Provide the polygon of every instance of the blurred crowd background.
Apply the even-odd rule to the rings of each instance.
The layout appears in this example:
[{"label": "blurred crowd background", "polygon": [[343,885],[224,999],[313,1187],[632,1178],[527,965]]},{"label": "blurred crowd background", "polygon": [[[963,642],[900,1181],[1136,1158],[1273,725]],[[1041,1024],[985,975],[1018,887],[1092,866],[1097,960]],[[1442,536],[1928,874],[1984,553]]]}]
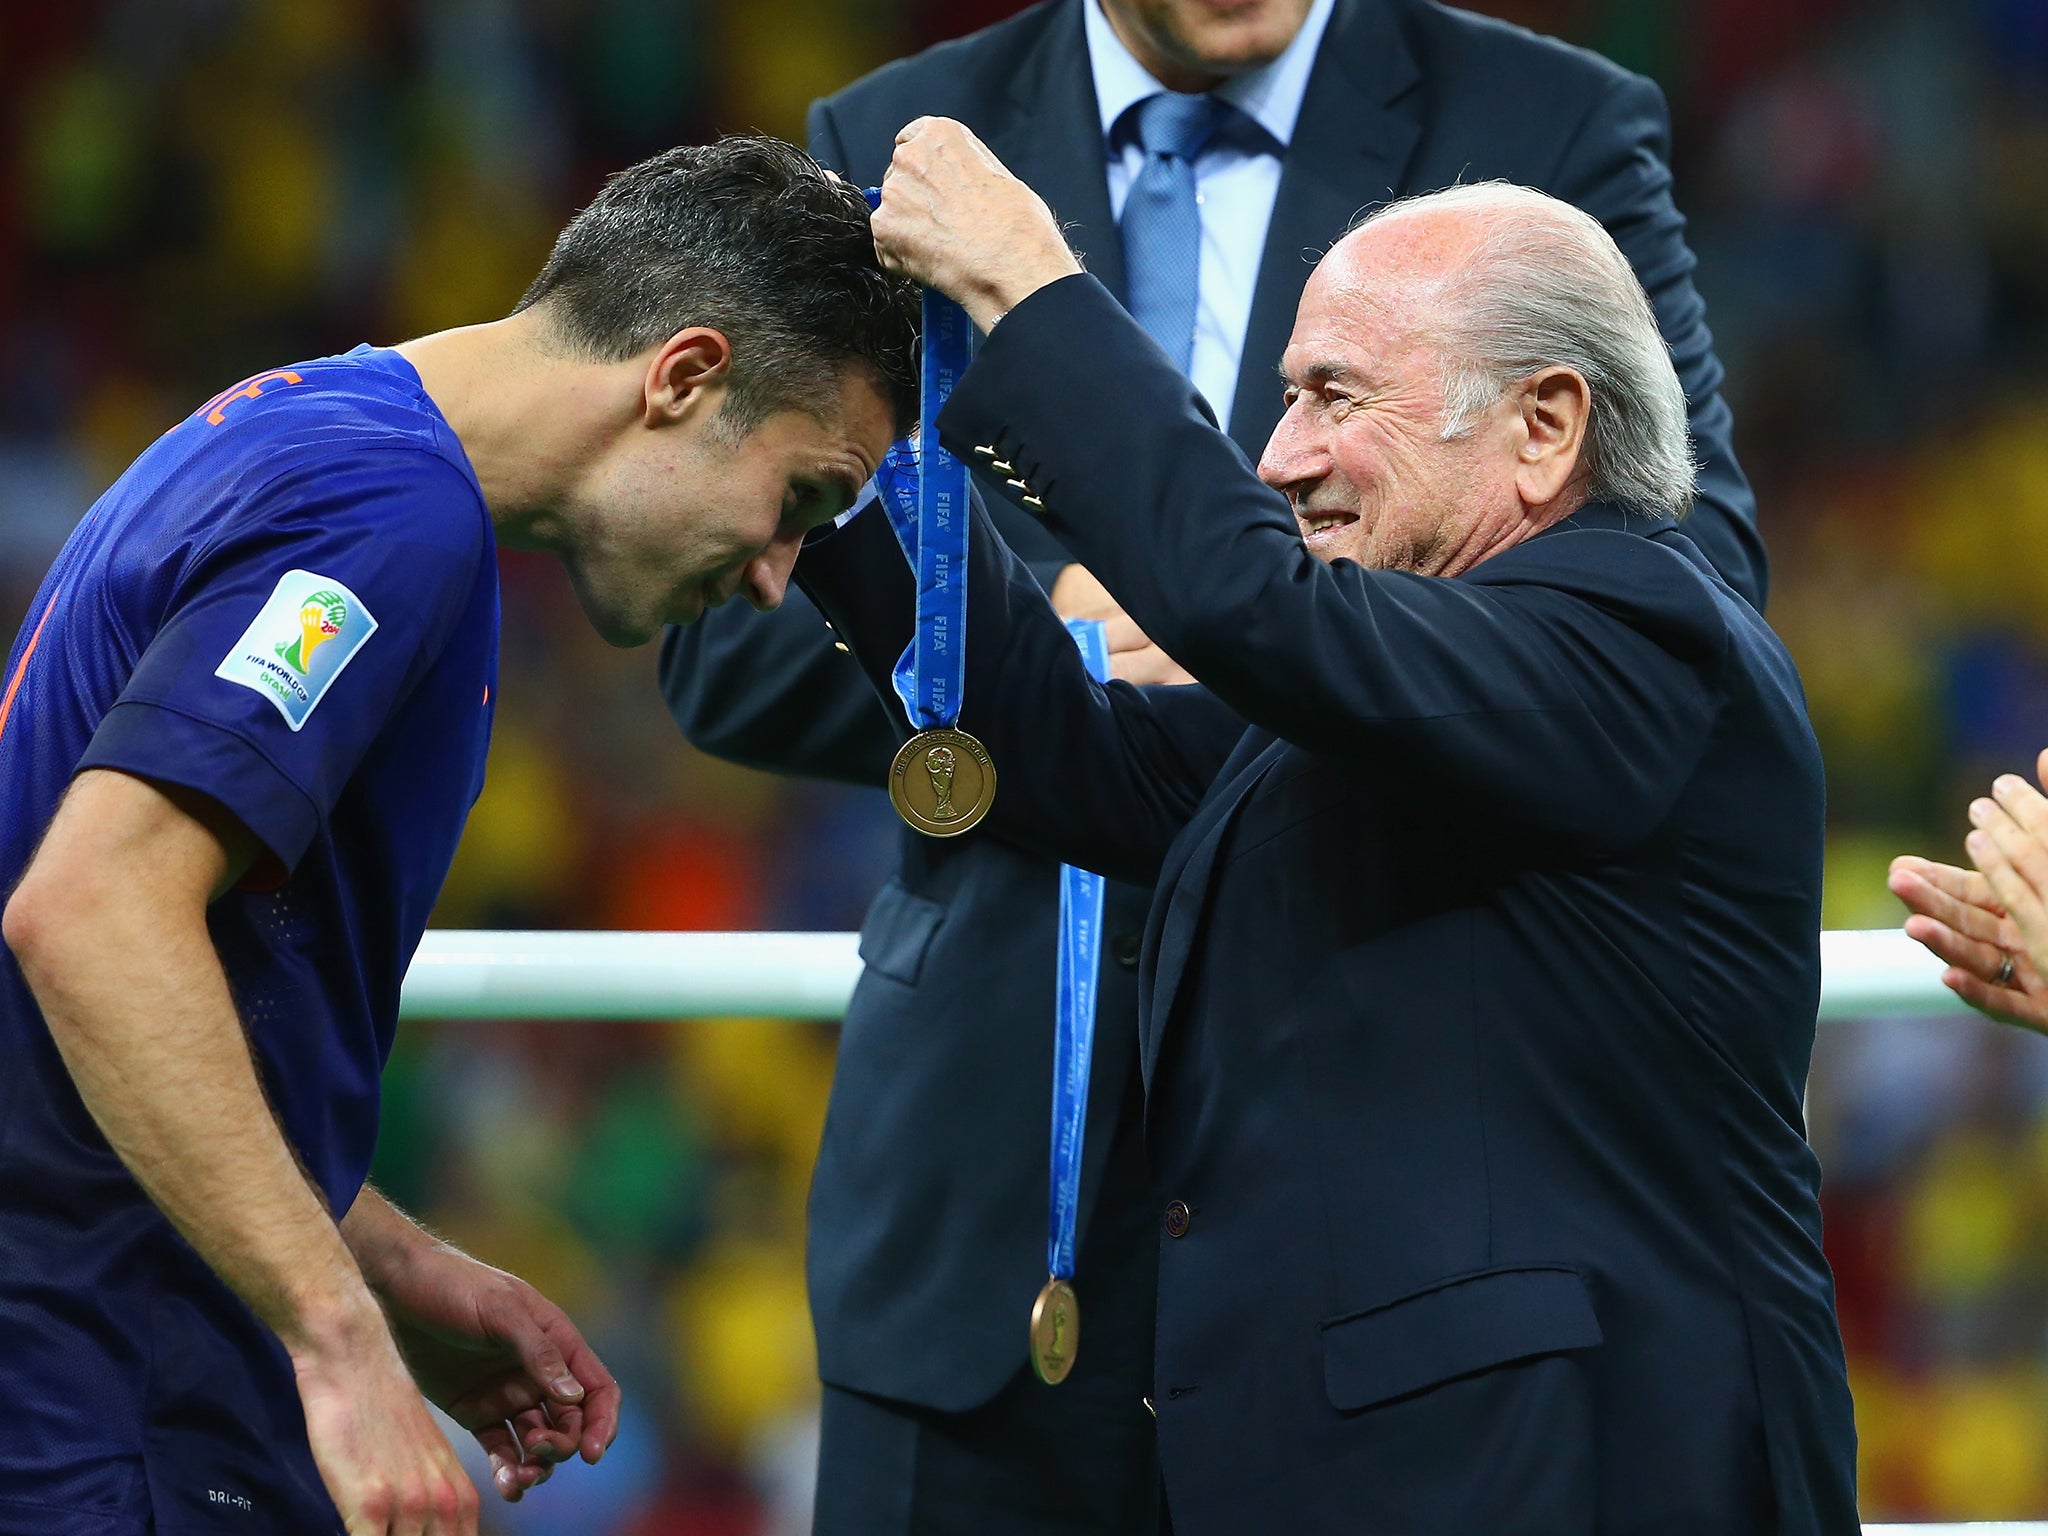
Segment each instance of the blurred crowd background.
[{"label": "blurred crowd background", "polygon": [[[0,13],[0,637],[11,636],[49,556],[94,497],[148,441],[222,386],[267,366],[503,313],[535,270],[555,229],[609,171],[671,144],[737,128],[801,137],[807,102],[892,57],[1018,9],[997,0],[18,0]],[[1830,769],[1829,925],[1895,924],[1882,866],[1895,850],[1956,856],[1968,797],[2048,744],[2048,0],[1504,0],[1478,7],[1591,46],[1660,80],[1674,105],[1677,176],[1775,569],[1770,615],[1797,653]],[[803,1203],[833,1063],[833,1027],[731,1019],[660,1025],[409,1025],[391,1068],[377,1177],[394,1196],[472,1250],[528,1276],[577,1314],[629,1387],[630,1427],[600,1472],[572,1469],[498,1524],[510,1536],[779,1536],[804,1530],[815,1389],[801,1270]],[[1867,1518],[2048,1516],[2048,1042],[1952,1018],[1828,1026],[1818,1052],[1811,1105],[1863,1439]],[[610,652],[584,626],[552,565],[508,555],[501,701],[490,775],[437,920],[450,927],[852,928],[891,858],[895,823],[878,792],[783,784],[693,755],[660,707],[653,651]]]}]

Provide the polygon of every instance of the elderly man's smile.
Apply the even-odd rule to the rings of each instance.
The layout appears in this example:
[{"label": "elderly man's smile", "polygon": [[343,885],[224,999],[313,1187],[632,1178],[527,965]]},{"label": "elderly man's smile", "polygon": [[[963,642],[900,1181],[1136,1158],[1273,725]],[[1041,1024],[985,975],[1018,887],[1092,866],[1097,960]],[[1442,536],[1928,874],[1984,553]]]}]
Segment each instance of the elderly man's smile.
[{"label": "elderly man's smile", "polygon": [[1311,545],[1328,535],[1356,523],[1359,519],[1355,512],[1337,509],[1321,509],[1312,511],[1299,511],[1295,514],[1305,542]]}]

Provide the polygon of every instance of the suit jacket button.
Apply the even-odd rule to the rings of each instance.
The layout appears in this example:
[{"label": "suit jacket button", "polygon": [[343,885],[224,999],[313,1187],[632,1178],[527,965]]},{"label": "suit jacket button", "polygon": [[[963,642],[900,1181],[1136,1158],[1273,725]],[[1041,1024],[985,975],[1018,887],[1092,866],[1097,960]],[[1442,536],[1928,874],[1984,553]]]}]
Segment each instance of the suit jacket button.
[{"label": "suit jacket button", "polygon": [[1191,1216],[1190,1208],[1184,1201],[1174,1200],[1167,1205],[1164,1216],[1164,1227],[1168,1236],[1177,1239],[1182,1237],[1188,1232]]},{"label": "suit jacket button", "polygon": [[1126,969],[1134,969],[1138,966],[1141,954],[1142,941],[1138,933],[1120,932],[1113,936],[1111,947],[1112,956],[1117,964]]}]

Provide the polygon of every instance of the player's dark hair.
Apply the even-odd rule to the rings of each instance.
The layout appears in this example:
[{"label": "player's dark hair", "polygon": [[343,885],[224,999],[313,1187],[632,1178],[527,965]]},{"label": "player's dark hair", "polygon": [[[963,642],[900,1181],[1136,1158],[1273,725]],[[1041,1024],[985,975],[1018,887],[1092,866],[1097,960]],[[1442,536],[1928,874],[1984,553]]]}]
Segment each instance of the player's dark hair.
[{"label": "player's dark hair", "polygon": [[865,363],[882,378],[900,426],[915,418],[919,295],[916,284],[885,272],[877,262],[864,196],[795,147],[772,137],[748,135],[670,150],[615,174],[560,234],[548,259],[514,311],[544,304],[558,338],[575,356],[621,362],[694,325],[718,329],[733,347],[725,420],[742,434],[779,409],[821,410],[849,360]]}]

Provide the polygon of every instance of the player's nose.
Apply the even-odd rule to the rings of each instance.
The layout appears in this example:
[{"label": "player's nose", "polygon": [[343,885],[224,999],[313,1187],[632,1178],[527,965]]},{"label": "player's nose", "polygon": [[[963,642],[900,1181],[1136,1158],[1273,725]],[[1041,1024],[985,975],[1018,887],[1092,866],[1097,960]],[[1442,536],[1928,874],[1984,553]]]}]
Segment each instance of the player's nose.
[{"label": "player's nose", "polygon": [[784,598],[802,540],[799,536],[776,541],[747,565],[743,586],[748,601],[757,611],[770,612],[779,607]]}]

